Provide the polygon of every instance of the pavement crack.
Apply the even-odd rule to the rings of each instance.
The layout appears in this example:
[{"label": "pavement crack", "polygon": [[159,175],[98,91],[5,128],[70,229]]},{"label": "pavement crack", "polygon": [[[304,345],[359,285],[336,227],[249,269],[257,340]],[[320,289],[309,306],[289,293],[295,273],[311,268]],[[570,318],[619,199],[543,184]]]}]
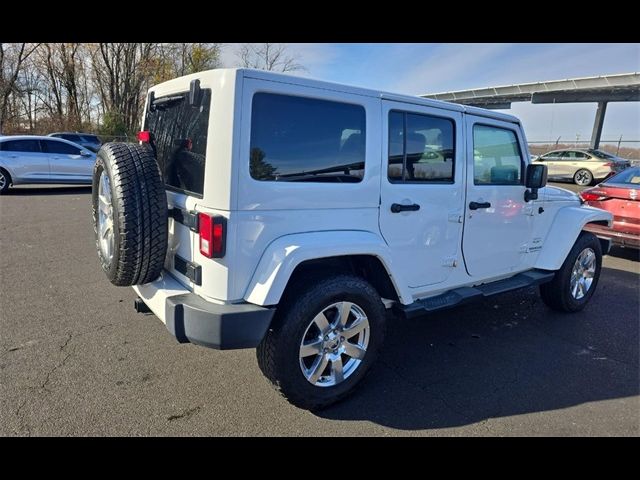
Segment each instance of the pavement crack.
[{"label": "pavement crack", "polygon": [[[41,337],[30,340],[23,344],[6,349],[0,353],[0,356],[27,348],[46,341],[56,341],[63,335],[59,335],[55,337]],[[102,325],[87,330],[76,333],[73,332],[66,334],[66,339],[60,349],[60,350],[64,350],[69,342],[72,338],[98,332],[106,328],[116,325],[115,323],[110,323]]]},{"label": "pavement crack", "polygon": [[[51,392],[47,387],[50,380],[52,374],[65,365],[68,359],[72,356],[72,352],[68,352],[62,360],[62,361],[57,364],[47,373],[44,381],[39,388],[48,392]],[[64,352],[72,338],[73,338],[73,334],[68,334],[68,337],[60,348],[60,352]]]},{"label": "pavement crack", "polygon": [[535,328],[536,328],[541,332],[546,335],[550,337],[560,341],[583,349],[590,352],[598,352],[605,355],[606,359],[629,367],[636,368],[637,364],[618,359],[610,355],[607,352],[597,349],[590,345],[584,345],[580,343],[575,342],[567,338],[557,334],[550,332],[543,327],[539,322],[534,321],[530,324]]},{"label": "pavement crack", "polygon": [[201,409],[201,406],[197,406],[195,407],[187,410],[181,413],[167,417],[167,420],[170,422],[176,420],[190,417],[196,413]]}]

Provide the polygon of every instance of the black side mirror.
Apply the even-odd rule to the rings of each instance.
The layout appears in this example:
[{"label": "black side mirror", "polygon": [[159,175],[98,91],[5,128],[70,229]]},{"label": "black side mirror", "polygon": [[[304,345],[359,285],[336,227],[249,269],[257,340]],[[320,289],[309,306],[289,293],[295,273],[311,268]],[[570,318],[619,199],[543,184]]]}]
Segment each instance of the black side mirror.
[{"label": "black side mirror", "polygon": [[531,200],[537,200],[538,196],[537,190],[545,186],[547,182],[547,166],[543,164],[528,164],[526,171],[526,178],[525,185],[527,189],[524,196],[525,203]]}]

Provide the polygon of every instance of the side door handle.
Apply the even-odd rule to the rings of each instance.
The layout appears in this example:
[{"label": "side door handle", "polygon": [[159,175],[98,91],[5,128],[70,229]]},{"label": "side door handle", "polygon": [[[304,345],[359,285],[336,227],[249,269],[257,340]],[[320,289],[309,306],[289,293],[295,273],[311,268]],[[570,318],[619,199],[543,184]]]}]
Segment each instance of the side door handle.
[{"label": "side door handle", "polygon": [[395,203],[394,202],[391,206],[391,212],[394,213],[399,213],[403,211],[417,211],[420,209],[420,205],[416,204],[406,205]]},{"label": "side door handle", "polygon": [[474,210],[481,209],[490,208],[492,203],[488,202],[470,202],[469,207],[470,210]]}]

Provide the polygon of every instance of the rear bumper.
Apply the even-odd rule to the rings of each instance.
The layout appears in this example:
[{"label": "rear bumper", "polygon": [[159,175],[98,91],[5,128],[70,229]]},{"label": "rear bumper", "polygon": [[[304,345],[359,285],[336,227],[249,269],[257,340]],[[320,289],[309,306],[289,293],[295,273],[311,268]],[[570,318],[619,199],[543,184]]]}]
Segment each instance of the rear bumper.
[{"label": "rear bumper", "polygon": [[600,238],[608,239],[615,245],[636,248],[640,248],[640,236],[634,234],[621,232],[608,228],[608,227],[595,224],[588,224],[585,228],[585,230],[590,231]]},{"label": "rear bumper", "polygon": [[263,338],[270,324],[275,310],[246,303],[240,304],[214,304],[187,290],[164,271],[162,277],[151,283],[133,287],[140,298],[165,325],[180,343],[191,343],[217,349],[255,348]]}]

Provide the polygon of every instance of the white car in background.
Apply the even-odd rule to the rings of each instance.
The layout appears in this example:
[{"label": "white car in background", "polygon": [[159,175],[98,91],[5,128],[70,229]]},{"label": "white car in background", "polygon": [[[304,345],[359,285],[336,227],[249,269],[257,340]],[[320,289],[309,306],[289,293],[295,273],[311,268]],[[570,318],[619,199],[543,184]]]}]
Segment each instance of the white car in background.
[{"label": "white car in background", "polygon": [[600,181],[631,166],[629,161],[600,150],[590,149],[564,149],[545,153],[533,161],[544,163],[548,169],[548,179],[553,180],[569,180],[580,186],[588,186],[594,183],[594,180]]},{"label": "white car in background", "polygon": [[0,194],[5,193],[10,185],[29,184],[83,184],[90,185],[92,181],[92,172],[96,157],[95,153],[75,143],[54,137],[24,135],[26,136],[0,136]]}]

